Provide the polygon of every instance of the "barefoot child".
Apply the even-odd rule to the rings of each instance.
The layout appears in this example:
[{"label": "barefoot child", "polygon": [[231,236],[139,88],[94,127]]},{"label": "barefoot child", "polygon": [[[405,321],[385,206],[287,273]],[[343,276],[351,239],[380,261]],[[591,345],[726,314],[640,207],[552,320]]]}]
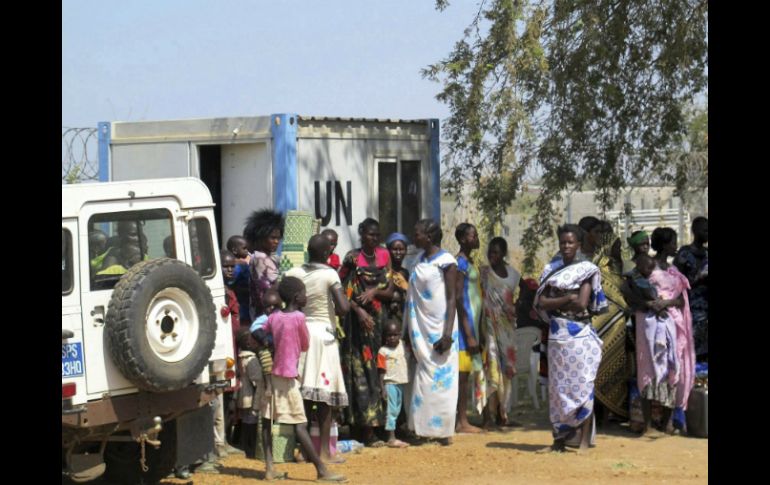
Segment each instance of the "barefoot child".
[{"label": "barefoot child", "polygon": [[[238,405],[241,422],[241,446],[247,458],[256,460],[257,442],[257,424],[265,408],[263,401],[265,394],[264,382],[270,375],[264,376],[262,368],[256,355],[258,344],[251,336],[248,328],[241,328],[238,332],[237,342],[239,350],[238,356],[240,373],[240,387]],[[266,420],[269,427],[269,420]]]},{"label": "barefoot child", "polygon": [[404,388],[408,381],[407,364],[403,345],[400,339],[400,331],[397,322],[393,320],[388,320],[385,325],[384,332],[384,345],[378,350],[377,364],[382,392],[382,398],[386,402],[387,412],[387,419],[385,427],[388,435],[387,446],[394,448],[404,448],[410,445],[395,438],[396,422],[401,411]]},{"label": "barefoot child", "polygon": [[[307,420],[297,378],[300,353],[309,350],[309,334],[302,309],[307,302],[304,283],[300,279],[293,277],[284,277],[278,287],[279,294],[286,305],[282,311],[272,313],[263,327],[255,332],[258,339],[264,344],[268,334],[273,336],[275,351],[275,355],[271,378],[273,391],[271,410],[273,420],[278,423],[294,425],[295,436],[301,447],[305,456],[316,466],[318,481],[333,482],[347,482],[344,476],[331,472],[320,459],[313,446],[307,428]],[[262,440],[265,452],[266,470],[266,480],[277,478],[273,466],[271,429],[268,425],[263,431]]]}]

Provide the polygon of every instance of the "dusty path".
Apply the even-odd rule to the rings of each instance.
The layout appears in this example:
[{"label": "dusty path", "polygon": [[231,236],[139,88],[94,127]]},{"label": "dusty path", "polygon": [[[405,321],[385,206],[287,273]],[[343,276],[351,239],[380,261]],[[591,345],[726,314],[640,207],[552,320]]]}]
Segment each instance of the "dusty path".
[{"label": "dusty path", "polygon": [[[525,426],[502,432],[491,432],[479,435],[457,435],[452,446],[444,447],[434,444],[414,446],[401,450],[384,448],[363,450],[361,454],[346,454],[347,463],[332,467],[336,471],[345,474],[352,484],[400,484],[413,483],[443,485],[454,483],[494,484],[501,483],[542,484],[548,483],[613,484],[621,480],[625,483],[660,483],[675,484],[708,483],[708,440],[676,436],[636,437],[619,424],[611,423],[597,437],[597,445],[584,457],[569,449],[565,454],[534,454],[536,450],[552,442],[545,414],[531,411],[513,416]],[[229,485],[250,484],[263,477],[264,465],[261,461],[248,460],[241,456],[230,456],[223,459],[220,474],[194,474],[190,480],[166,479],[161,484]],[[307,483],[316,479],[313,465],[289,463],[276,465],[278,470],[288,472],[290,479],[279,483]]]}]

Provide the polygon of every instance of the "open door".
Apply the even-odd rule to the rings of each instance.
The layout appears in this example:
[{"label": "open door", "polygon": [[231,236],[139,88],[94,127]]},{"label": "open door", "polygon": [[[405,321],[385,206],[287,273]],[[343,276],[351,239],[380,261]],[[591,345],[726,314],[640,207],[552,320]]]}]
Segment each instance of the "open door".
[{"label": "open door", "polygon": [[394,157],[375,159],[377,169],[378,213],[381,233],[384,237],[393,232],[402,232],[413,242],[415,224],[420,219],[422,211],[421,204],[421,162],[413,160],[400,160]]},{"label": "open door", "polygon": [[[224,247],[226,241],[223,240],[222,225],[222,171],[221,156],[222,150],[220,145],[201,145],[199,148],[199,168],[200,178],[208,188],[210,192],[215,205],[214,210],[214,214],[216,226],[216,236],[220,247]],[[225,237],[229,237],[228,233]]]}]

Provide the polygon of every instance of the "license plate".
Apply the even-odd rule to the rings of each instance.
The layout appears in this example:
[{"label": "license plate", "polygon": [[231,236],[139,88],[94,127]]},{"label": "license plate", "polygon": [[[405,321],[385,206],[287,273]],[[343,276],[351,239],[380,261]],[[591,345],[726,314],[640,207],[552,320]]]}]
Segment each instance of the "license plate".
[{"label": "license plate", "polygon": [[82,342],[74,342],[72,343],[62,343],[62,378],[69,377],[83,376],[83,361]]}]

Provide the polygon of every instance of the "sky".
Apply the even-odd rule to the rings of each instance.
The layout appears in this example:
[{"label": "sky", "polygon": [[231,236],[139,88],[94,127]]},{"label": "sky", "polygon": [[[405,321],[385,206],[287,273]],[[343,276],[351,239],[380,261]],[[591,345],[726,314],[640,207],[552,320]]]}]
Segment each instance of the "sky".
[{"label": "sky", "polygon": [[82,0],[62,0],[62,127],[95,127],[98,121],[132,121],[268,115],[274,113],[296,113],[300,115],[415,119],[434,118],[445,119],[449,114],[447,107],[435,99],[441,85],[421,78],[420,70],[446,57],[478,9],[477,0],[456,0],[443,12],[436,11],[433,0],[294,0],[290,1],[244,0],[139,0],[130,2]]}]

